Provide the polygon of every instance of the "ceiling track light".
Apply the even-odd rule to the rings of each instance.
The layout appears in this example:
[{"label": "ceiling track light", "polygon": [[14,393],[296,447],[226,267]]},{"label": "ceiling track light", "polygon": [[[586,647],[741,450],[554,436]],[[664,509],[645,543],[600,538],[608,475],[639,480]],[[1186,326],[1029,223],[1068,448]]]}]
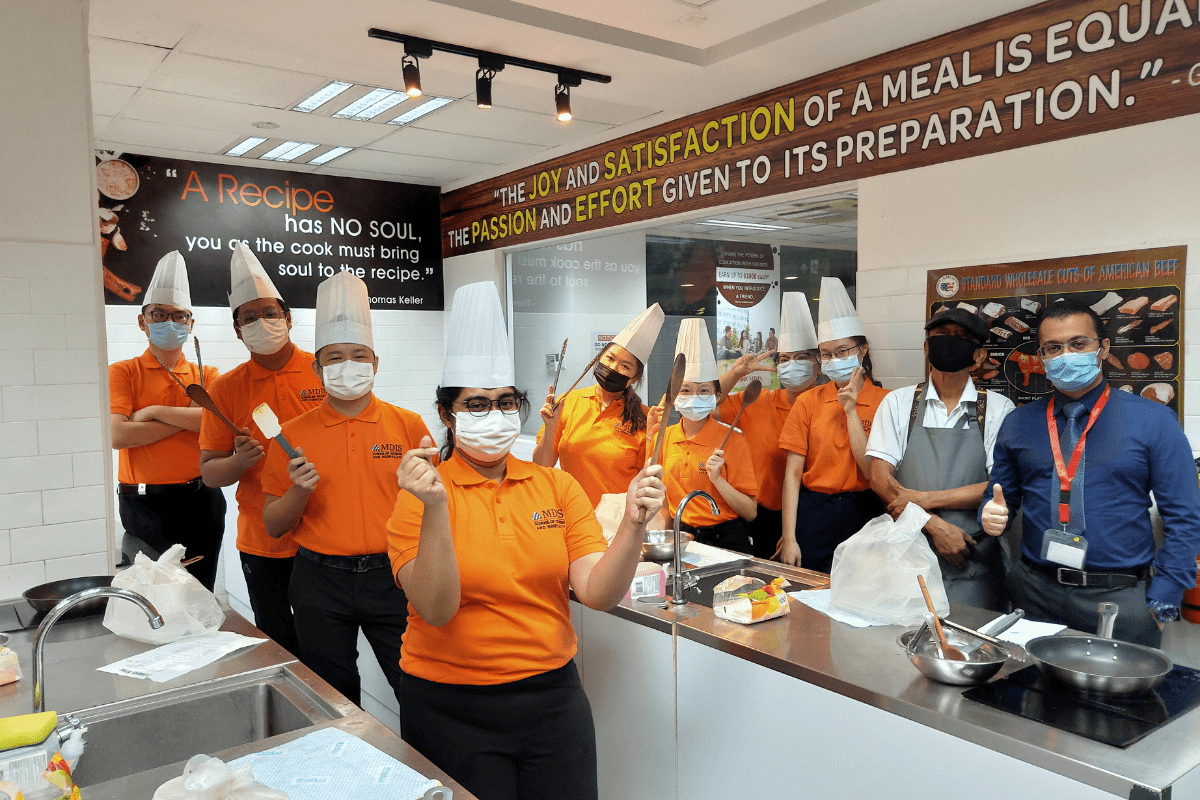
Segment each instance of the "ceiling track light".
[{"label": "ceiling track light", "polygon": [[570,105],[570,87],[579,87],[584,80],[607,84],[611,82],[611,76],[576,70],[549,63],[520,58],[443,42],[434,41],[372,27],[368,32],[368,37],[403,44],[405,52],[402,62],[406,91],[410,97],[420,96],[421,91],[418,59],[431,57],[434,50],[475,58],[479,64],[476,74],[476,98],[478,107],[486,109],[492,106],[492,81],[496,73],[509,66],[550,73],[558,76],[555,91],[556,117],[559,121],[568,122],[572,117]]}]

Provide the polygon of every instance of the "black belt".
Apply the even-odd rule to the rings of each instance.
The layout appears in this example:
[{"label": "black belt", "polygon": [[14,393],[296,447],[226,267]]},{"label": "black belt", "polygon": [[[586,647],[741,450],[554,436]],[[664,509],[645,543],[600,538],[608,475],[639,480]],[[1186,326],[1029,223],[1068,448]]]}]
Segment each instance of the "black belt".
[{"label": "black belt", "polygon": [[204,487],[201,477],[186,482],[175,484],[131,484],[119,483],[117,489],[118,494],[132,494],[145,495],[162,494],[183,491],[196,491]]},{"label": "black belt", "polygon": [[318,553],[299,546],[297,555],[314,562],[328,567],[356,572],[361,572],[390,567],[390,559],[387,553],[374,554],[359,556],[337,556]]},{"label": "black belt", "polygon": [[1149,577],[1151,569],[1149,565],[1128,569],[1114,569],[1106,571],[1085,571],[1054,564],[1041,564],[1023,555],[1020,559],[1030,570],[1053,577],[1060,585],[1079,587],[1111,588],[1124,588],[1133,586]]}]

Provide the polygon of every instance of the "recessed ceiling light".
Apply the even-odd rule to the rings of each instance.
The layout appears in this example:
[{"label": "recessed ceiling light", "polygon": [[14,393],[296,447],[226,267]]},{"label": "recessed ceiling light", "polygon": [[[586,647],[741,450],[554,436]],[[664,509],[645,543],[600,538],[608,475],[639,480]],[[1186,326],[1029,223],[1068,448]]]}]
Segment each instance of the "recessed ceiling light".
[{"label": "recessed ceiling light", "polygon": [[694,287],[695,284],[691,283],[687,284],[680,284],[680,288],[685,288]]},{"label": "recessed ceiling light", "polygon": [[322,165],[331,161],[349,152],[354,148],[342,146],[338,146],[316,157],[308,162],[310,165]]},{"label": "recessed ceiling light", "polygon": [[388,124],[401,125],[409,124],[417,119],[442,107],[452,102],[452,99],[438,97],[434,97],[419,105],[413,108],[407,112],[389,121]]},{"label": "recessed ceiling light", "polygon": [[787,276],[786,275],[785,280],[792,280],[797,279],[800,277],[798,276]]},{"label": "recessed ceiling light", "polygon": [[305,113],[311,112],[351,87],[353,84],[337,81],[333,81],[307,98],[292,109]]},{"label": "recessed ceiling light", "polygon": [[280,126],[276,123],[268,121],[260,121],[252,123],[252,126],[260,129],[271,130],[278,129]]},{"label": "recessed ceiling light", "polygon": [[368,120],[380,114],[407,99],[403,93],[377,87],[332,115],[334,118],[347,119]]},{"label": "recessed ceiling light", "polygon": [[308,143],[292,141],[288,141],[281,144],[258,157],[263,160],[289,161],[314,149],[321,145],[314,143]]},{"label": "recessed ceiling light", "polygon": [[755,230],[788,230],[789,226],[774,225],[755,223],[714,219],[694,223],[699,225],[736,228],[741,228]]},{"label": "recessed ceiling light", "polygon": [[267,140],[265,137],[248,137],[225,153],[227,155],[236,156],[240,156],[253,149]]}]

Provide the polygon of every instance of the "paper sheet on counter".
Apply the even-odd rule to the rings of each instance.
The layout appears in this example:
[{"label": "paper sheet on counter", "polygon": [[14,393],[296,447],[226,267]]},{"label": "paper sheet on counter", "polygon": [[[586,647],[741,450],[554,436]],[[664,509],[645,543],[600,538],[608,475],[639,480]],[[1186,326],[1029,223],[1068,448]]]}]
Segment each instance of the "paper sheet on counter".
[{"label": "paper sheet on counter", "polygon": [[224,631],[201,636],[191,637],[165,645],[102,667],[97,670],[114,674],[162,682],[170,681],[198,668],[205,666],[232,652],[268,641],[267,639],[254,638],[231,632]]},{"label": "paper sheet on counter", "polygon": [[1023,647],[1032,639],[1037,637],[1054,635],[1066,629],[1065,625],[1032,621],[1025,619],[1021,619],[1008,630],[999,634],[994,637]]},{"label": "paper sheet on counter", "polygon": [[[687,544],[681,557],[685,569],[692,568],[702,568],[741,560],[748,557],[743,554],[734,552],[692,541]],[[671,571],[672,565],[669,561],[666,565],[669,574]]]},{"label": "paper sheet on counter", "polygon": [[230,761],[231,768],[249,764],[255,779],[266,786],[286,793],[291,800],[416,800],[441,783],[426,777],[369,744],[340,729],[326,728],[274,748]]},{"label": "paper sheet on counter", "polygon": [[817,589],[797,592],[790,592],[789,596],[823,614],[837,621],[859,628],[888,625],[892,623],[872,619],[835,607],[831,600],[831,589]]}]

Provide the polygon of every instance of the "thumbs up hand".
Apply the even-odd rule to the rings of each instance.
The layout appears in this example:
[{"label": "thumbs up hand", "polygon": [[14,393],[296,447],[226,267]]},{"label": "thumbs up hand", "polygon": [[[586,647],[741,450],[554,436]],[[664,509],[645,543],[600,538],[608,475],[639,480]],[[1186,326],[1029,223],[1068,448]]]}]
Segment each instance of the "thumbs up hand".
[{"label": "thumbs up hand", "polygon": [[1009,521],[1009,514],[1006,502],[1000,484],[993,485],[993,497],[984,506],[981,517],[982,526],[985,533],[996,537],[1004,533]]}]

